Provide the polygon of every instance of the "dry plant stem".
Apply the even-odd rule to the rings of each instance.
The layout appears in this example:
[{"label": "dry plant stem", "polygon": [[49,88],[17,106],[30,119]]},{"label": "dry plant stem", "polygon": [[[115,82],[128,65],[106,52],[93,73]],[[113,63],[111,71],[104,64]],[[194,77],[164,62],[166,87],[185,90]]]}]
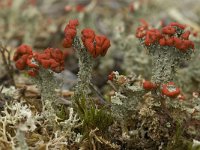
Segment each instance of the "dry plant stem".
[{"label": "dry plant stem", "polygon": [[78,77],[77,86],[76,86],[73,99],[76,101],[78,101],[80,98],[85,97],[83,98],[88,98],[90,86],[91,79],[91,75],[93,64],[93,60],[92,56],[88,53],[86,48],[82,48],[81,44],[78,38],[79,37],[75,37],[73,46],[75,49],[78,55],[79,63],[79,68]]},{"label": "dry plant stem", "polygon": [[90,86],[95,93],[96,93],[99,98],[99,103],[101,104],[105,104],[106,103],[106,99],[105,101],[103,96],[104,95],[102,95],[97,87],[91,83],[90,82]]},{"label": "dry plant stem", "polygon": [[[15,83],[13,75],[13,66],[11,64],[11,60],[10,53],[5,47],[4,48],[0,42],[0,51],[3,61],[4,65],[5,65],[8,76],[10,80],[11,84],[15,86]],[[6,58],[6,52],[8,56]]]},{"label": "dry plant stem", "polygon": [[[115,149],[119,149],[120,147],[119,146],[115,144],[110,142],[110,141],[105,140],[102,136],[97,136],[96,132],[100,129],[96,128],[93,130],[91,130],[89,134],[90,138],[92,138],[92,143],[94,142],[94,138],[96,142],[97,141],[102,144],[104,144],[110,147],[111,148]],[[93,148],[95,148],[97,147],[93,144]]]},{"label": "dry plant stem", "polygon": [[110,81],[108,80],[107,82],[112,88],[115,92],[118,91],[117,87]]}]

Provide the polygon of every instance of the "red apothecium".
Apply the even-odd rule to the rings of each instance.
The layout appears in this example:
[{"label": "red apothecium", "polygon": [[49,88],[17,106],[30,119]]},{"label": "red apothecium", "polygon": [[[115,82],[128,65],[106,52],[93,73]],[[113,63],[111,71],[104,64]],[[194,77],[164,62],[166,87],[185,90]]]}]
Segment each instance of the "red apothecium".
[{"label": "red apothecium", "polygon": [[152,90],[157,88],[157,85],[154,83],[153,83],[150,81],[145,80],[143,83],[143,88],[146,90]]},{"label": "red apothecium", "polygon": [[162,87],[162,94],[167,96],[170,97],[174,98],[178,96],[180,93],[180,89],[175,86],[174,82],[170,82],[166,84],[163,84]]}]

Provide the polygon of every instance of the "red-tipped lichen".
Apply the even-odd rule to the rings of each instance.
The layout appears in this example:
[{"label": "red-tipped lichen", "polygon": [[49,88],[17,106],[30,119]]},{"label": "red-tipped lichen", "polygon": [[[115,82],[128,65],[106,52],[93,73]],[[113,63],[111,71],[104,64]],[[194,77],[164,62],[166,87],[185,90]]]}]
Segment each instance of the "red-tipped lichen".
[{"label": "red-tipped lichen", "polygon": [[65,57],[62,51],[58,49],[49,48],[45,49],[42,53],[34,52],[33,54],[32,49],[32,48],[26,45],[22,45],[18,47],[14,55],[14,56],[13,60],[15,61],[15,65],[17,69],[22,70],[27,70],[29,75],[35,77],[38,72],[39,68],[42,67],[46,69],[49,69],[57,73],[59,73],[64,70],[64,59]]},{"label": "red-tipped lichen", "polygon": [[63,41],[63,47],[67,48],[72,47],[73,41],[75,37],[77,32],[76,30],[76,26],[80,25],[79,24],[78,20],[76,19],[74,20],[70,20],[68,24],[66,26],[64,31],[65,35],[65,39]]},{"label": "red-tipped lichen", "polygon": [[44,50],[45,51],[41,53],[37,53],[35,57],[35,58],[39,63],[40,65],[46,69],[50,69],[55,72],[58,73],[62,72],[64,69],[64,55],[62,51],[58,49],[48,48]]},{"label": "red-tipped lichen", "polygon": [[[160,30],[152,28],[151,28],[146,24],[143,23],[139,28],[138,26],[136,33],[136,37],[142,40],[147,47],[153,45],[167,46],[174,47],[180,51],[181,52],[185,52],[189,49],[194,49],[194,43],[188,39],[190,34],[190,31],[184,31],[184,30],[186,26],[178,23],[171,23]],[[181,32],[179,31],[180,29],[181,31]]]},{"label": "red-tipped lichen", "polygon": [[145,80],[143,83],[143,88],[146,90],[153,90],[157,88],[157,85],[154,83],[153,83],[150,81]]},{"label": "red-tipped lichen", "polygon": [[98,57],[99,55],[104,56],[107,52],[107,51],[110,46],[110,41],[106,36],[102,35],[95,35],[95,33],[92,29],[86,28],[87,29],[83,29],[81,33],[82,33],[82,37],[81,38],[83,42],[83,43],[86,48],[94,58]]}]

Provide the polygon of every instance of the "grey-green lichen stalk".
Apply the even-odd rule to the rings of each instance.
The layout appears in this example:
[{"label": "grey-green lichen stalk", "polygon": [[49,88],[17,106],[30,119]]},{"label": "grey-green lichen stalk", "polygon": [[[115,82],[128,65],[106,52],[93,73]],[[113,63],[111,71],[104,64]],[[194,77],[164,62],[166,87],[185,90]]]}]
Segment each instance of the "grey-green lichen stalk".
[{"label": "grey-green lichen stalk", "polygon": [[145,92],[140,85],[140,80],[142,79],[131,77],[133,76],[129,77],[129,78],[123,75],[119,75],[119,73],[117,72],[112,72],[113,80],[112,78],[112,83],[114,87],[115,87],[117,91],[115,93],[111,98],[111,102],[112,102],[111,108],[113,115],[118,121],[122,122],[126,121],[134,116],[137,109],[138,103],[142,101],[143,98],[142,97],[145,93]]},{"label": "grey-green lichen stalk", "polygon": [[81,44],[78,37],[75,37],[74,39],[74,43],[73,45],[76,50],[78,56],[79,62],[79,66],[78,79],[76,87],[74,93],[74,99],[75,101],[79,99],[81,97],[87,98],[90,91],[89,87],[91,82],[91,75],[93,63],[93,59],[91,55],[88,53],[86,48],[81,46]]},{"label": "grey-green lichen stalk", "polygon": [[64,31],[65,33],[65,38],[63,41],[63,46],[67,48],[73,47],[76,51],[78,55],[79,63],[78,82],[74,93],[73,100],[76,102],[84,98],[88,98],[91,75],[93,63],[94,58],[98,57],[99,55],[104,56],[110,46],[110,42],[108,38],[106,36],[100,35],[96,35],[94,31],[90,28],[86,28],[81,31],[82,37],[81,35],[82,45],[81,43],[78,36],[77,37],[77,32],[76,28],[79,24],[78,20],[74,19],[76,20],[70,20],[68,24],[66,26]]},{"label": "grey-green lichen stalk", "polygon": [[56,106],[56,101],[59,98],[55,91],[59,86],[59,84],[56,80],[52,72],[41,67],[38,74],[33,80],[36,84],[40,90],[41,92],[41,99],[43,106],[43,112],[45,116],[51,120],[55,118],[56,114],[55,108]]},{"label": "grey-green lichen stalk", "polygon": [[154,49],[152,46],[153,50],[153,53],[151,50],[149,51],[151,56],[152,56],[152,76],[151,78],[152,82],[157,83],[166,83],[172,81],[173,81],[177,69],[181,64],[184,60],[188,60],[190,59],[191,51],[189,51],[185,53],[183,53],[179,51],[175,48],[171,47],[162,47],[160,46]]}]

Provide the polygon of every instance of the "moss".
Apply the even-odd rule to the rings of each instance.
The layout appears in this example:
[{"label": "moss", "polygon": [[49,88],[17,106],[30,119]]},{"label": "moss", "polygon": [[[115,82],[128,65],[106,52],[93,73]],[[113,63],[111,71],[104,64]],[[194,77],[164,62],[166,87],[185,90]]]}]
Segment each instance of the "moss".
[{"label": "moss", "polygon": [[109,126],[113,123],[113,119],[111,115],[111,112],[109,112],[108,108],[105,107],[97,108],[95,104],[94,105],[94,101],[90,99],[89,102],[83,96],[81,100],[82,101],[77,101],[76,105],[77,107],[78,113],[80,117],[80,118],[83,122],[83,126],[84,132],[89,132],[91,130],[96,128],[96,127],[102,132],[106,132]]},{"label": "moss", "polygon": [[67,108],[65,105],[61,105],[59,108],[59,110],[56,110],[56,113],[57,117],[58,117],[63,120],[67,119],[69,111],[68,113]]}]

